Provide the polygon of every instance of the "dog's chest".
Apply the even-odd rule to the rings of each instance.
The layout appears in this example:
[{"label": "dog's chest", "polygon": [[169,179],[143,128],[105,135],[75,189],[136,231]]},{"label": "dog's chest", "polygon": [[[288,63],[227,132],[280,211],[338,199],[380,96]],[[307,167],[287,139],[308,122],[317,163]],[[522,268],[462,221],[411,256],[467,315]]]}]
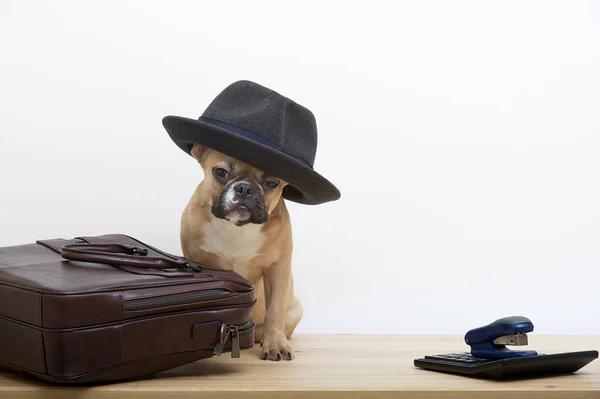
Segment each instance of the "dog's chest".
[{"label": "dog's chest", "polygon": [[218,219],[214,219],[205,226],[204,231],[204,243],[202,247],[203,251],[216,255],[223,262],[222,267],[232,269],[245,277],[249,274],[248,268],[250,260],[258,254],[265,241],[264,235],[261,231],[261,225],[247,225],[242,227],[236,226],[229,222]]}]

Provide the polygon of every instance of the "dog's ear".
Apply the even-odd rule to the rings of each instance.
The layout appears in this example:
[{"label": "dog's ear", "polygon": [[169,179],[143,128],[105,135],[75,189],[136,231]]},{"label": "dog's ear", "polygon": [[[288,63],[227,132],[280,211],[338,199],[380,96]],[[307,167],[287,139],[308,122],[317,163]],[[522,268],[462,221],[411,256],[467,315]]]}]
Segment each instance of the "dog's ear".
[{"label": "dog's ear", "polygon": [[194,144],[191,150],[191,154],[198,162],[202,161],[204,156],[206,155],[208,148],[199,144]]}]

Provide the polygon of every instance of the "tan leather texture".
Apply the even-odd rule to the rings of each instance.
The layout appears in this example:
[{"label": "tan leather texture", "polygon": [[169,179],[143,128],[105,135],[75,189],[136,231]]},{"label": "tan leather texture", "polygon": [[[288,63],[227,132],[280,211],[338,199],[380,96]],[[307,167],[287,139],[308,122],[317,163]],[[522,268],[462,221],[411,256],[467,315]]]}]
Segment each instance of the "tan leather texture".
[{"label": "tan leather texture", "polygon": [[144,377],[194,361],[227,352],[238,353],[239,349],[250,349],[254,343],[254,325],[250,322],[256,298],[252,284],[232,271],[209,268],[165,252],[126,235],[110,234],[98,236],[77,237],[73,239],[48,239],[22,245],[0,248],[0,367],[29,374],[55,383],[97,383]]}]

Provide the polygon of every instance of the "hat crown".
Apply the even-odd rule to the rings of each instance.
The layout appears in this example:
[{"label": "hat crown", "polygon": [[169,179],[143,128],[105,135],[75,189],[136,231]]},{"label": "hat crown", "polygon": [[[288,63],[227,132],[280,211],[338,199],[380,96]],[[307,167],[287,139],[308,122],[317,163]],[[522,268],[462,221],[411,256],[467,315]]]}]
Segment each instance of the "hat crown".
[{"label": "hat crown", "polygon": [[230,124],[259,135],[281,147],[283,152],[302,159],[313,167],[315,158],[317,146],[317,128],[315,118],[311,111],[286,97],[272,90],[253,82],[243,80],[230,84],[209,104],[202,117],[211,119]]}]

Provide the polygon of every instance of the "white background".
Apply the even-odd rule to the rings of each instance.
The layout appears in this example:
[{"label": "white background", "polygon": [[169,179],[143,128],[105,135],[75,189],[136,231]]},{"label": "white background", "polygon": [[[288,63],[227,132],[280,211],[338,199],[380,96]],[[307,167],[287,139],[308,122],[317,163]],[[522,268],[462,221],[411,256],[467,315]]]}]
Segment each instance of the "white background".
[{"label": "white background", "polygon": [[13,1],[0,2],[0,246],[17,245],[38,239],[123,232],[179,255],[179,215],[202,177],[200,168],[170,141],[160,122],[168,113],[196,118],[225,86],[239,79],[250,79],[271,88],[310,108],[318,118],[319,144],[315,168],[341,188],[342,200],[314,207],[289,203],[295,234],[294,268],[296,289],[306,311],[298,332],[339,333],[457,333],[515,313],[532,318],[538,334],[600,334],[598,279],[600,275],[600,6],[592,1],[404,2],[122,1]]}]

